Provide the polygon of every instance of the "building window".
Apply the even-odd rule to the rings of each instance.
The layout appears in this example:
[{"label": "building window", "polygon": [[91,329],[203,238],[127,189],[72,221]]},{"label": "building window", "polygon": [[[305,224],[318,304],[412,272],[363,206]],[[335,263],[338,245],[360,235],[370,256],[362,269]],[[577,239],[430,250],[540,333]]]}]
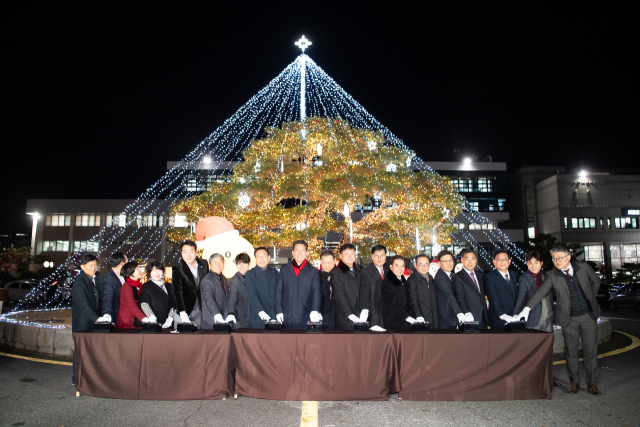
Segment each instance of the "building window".
[{"label": "building window", "polygon": [[71,220],[71,214],[50,214],[45,216],[45,226],[70,226]]},{"label": "building window", "polygon": [[572,226],[572,228],[577,228],[581,229],[585,228],[589,229],[595,229],[596,227],[596,218],[571,218]]},{"label": "building window", "polygon": [[607,218],[607,225],[608,229],[611,229],[611,219],[609,218]]},{"label": "building window", "polygon": [[138,215],[136,220],[139,227],[145,226],[143,227],[163,226],[163,220],[162,216],[155,215],[149,214],[145,214],[143,215]]},{"label": "building window", "polygon": [[479,202],[469,202],[471,212],[472,211],[476,211],[476,213],[479,209]]},{"label": "building window", "polygon": [[528,237],[531,239],[535,238],[535,227],[528,227]]},{"label": "building window", "polygon": [[628,229],[630,228],[637,229],[639,224],[638,223],[638,218],[632,217],[624,217],[620,218],[615,218],[615,228]]},{"label": "building window", "polygon": [[75,226],[100,226],[100,214],[96,214],[78,213],[76,216]]},{"label": "building window", "polygon": [[43,251],[48,252],[68,252],[69,250],[69,241],[44,241],[43,244]]},{"label": "building window", "polygon": [[506,199],[498,199],[498,210],[501,211],[505,211],[506,207]]},{"label": "building window", "polygon": [[94,252],[98,252],[99,248],[99,244],[98,242],[86,241],[75,241],[73,247],[74,252],[83,251]]},{"label": "building window", "polygon": [[106,226],[125,227],[127,222],[127,216],[123,214],[106,214]]},{"label": "building window", "polygon": [[604,228],[603,217],[600,217],[600,228],[602,229]]},{"label": "building window", "polygon": [[458,229],[465,229],[466,224],[464,223],[458,223],[457,225]]},{"label": "building window", "polygon": [[567,229],[568,227],[568,218],[566,217],[564,217],[564,228]]}]

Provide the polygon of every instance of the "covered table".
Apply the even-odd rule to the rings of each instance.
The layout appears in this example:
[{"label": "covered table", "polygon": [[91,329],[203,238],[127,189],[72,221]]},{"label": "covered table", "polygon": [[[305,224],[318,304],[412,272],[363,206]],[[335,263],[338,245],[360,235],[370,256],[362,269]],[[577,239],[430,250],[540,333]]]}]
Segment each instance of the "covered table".
[{"label": "covered table", "polygon": [[458,331],[437,330],[426,334],[394,333],[398,358],[400,385],[399,397],[410,400],[435,401],[489,401],[552,398],[553,333],[529,330],[517,333],[501,331],[481,331],[477,333],[465,333]]},{"label": "covered table", "polygon": [[231,338],[230,334],[217,334],[207,331],[200,331],[189,334],[173,334],[168,331],[146,334],[138,330],[118,330],[110,333],[76,332],[74,336],[76,359],[76,385],[79,391],[92,396],[126,399],[167,400],[214,399],[226,397],[233,393],[233,380],[230,366]]},{"label": "covered table", "polygon": [[234,349],[236,392],[242,395],[259,398],[283,400],[388,400],[389,393],[397,392],[396,355],[392,333],[377,333],[355,334],[350,331],[327,330],[323,333],[312,334],[301,331],[285,330],[280,333],[267,333],[261,330],[247,329],[234,331],[232,335]]}]

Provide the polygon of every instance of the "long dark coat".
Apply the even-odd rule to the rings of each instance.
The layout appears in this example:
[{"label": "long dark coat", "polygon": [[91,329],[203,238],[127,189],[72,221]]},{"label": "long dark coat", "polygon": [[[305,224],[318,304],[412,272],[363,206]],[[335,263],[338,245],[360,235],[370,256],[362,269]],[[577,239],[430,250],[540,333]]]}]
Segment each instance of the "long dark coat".
[{"label": "long dark coat", "polygon": [[406,320],[410,315],[408,305],[408,286],[406,280],[403,276],[399,279],[390,271],[382,282],[383,308],[383,313],[385,329],[390,330],[408,330],[411,326]]},{"label": "long dark coat", "polygon": [[102,279],[103,299],[102,314],[110,314],[113,323],[115,324],[120,304],[120,295],[122,283],[117,275],[112,268],[110,268],[105,274]]},{"label": "long dark coat", "polygon": [[79,332],[94,328],[96,320],[101,316],[102,310],[101,306],[102,302],[102,284],[100,278],[96,276],[95,281],[95,285],[90,277],[82,270],[72,284],[72,332]]},{"label": "long dark coat", "polygon": [[172,282],[174,290],[174,296],[176,303],[176,308],[178,313],[185,311],[188,316],[193,309],[198,300],[201,304],[200,291],[200,283],[204,277],[209,271],[209,267],[206,261],[196,257],[198,273],[198,283],[196,283],[189,267],[181,258],[176,265],[172,267]]},{"label": "long dark coat", "polygon": [[260,267],[256,266],[248,271],[245,276],[245,289],[247,294],[248,304],[248,318],[249,328],[264,328],[265,323],[257,314],[263,310],[272,320],[276,320],[275,304],[276,284],[279,274],[277,270],[271,267],[267,267],[265,272]]},{"label": "long dark coat", "polygon": [[423,317],[431,326],[434,330],[438,328],[438,313],[435,290],[431,277],[427,272],[427,279],[416,271],[407,279],[408,287],[409,306],[414,318]]},{"label": "long dark coat", "polygon": [[310,319],[309,314],[313,311],[320,311],[321,298],[320,282],[317,270],[307,261],[304,266],[300,271],[298,276],[294,273],[292,262],[290,262],[281,268],[276,285],[275,308],[276,314],[282,313],[284,317],[283,323],[286,328],[297,329],[306,329],[306,324]]},{"label": "long dark coat", "polygon": [[333,295],[332,276],[332,272],[319,271],[322,297],[321,304],[321,314],[323,318],[323,329],[336,329],[336,302]]},{"label": "long dark coat", "polygon": [[[384,323],[383,308],[384,307],[382,295],[382,277],[377,267],[372,262],[361,270],[361,307],[365,308],[369,307],[369,322],[371,326],[377,325],[383,328],[385,327]],[[389,273],[389,265],[385,263],[383,267],[385,278]]]},{"label": "long dark coat", "polygon": [[359,318],[362,309],[368,309],[368,307],[364,307],[360,305],[361,282],[360,269],[355,263],[352,270],[340,260],[337,267],[332,270],[332,274],[333,286],[337,310],[336,313],[336,325],[337,329],[353,330],[353,322],[347,317],[352,314]]},{"label": "long dark coat", "polygon": [[248,301],[245,286],[245,277],[238,271],[229,281],[228,313],[235,316],[237,322],[234,326],[234,328],[248,328]]}]

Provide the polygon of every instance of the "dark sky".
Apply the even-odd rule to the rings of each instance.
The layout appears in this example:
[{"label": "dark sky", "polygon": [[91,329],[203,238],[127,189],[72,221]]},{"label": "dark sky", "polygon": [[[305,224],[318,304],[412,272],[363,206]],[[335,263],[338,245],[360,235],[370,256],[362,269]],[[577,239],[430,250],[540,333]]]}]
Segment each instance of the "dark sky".
[{"label": "dark sky", "polygon": [[166,171],[166,160],[180,160],[300,54],[293,42],[303,34],[314,43],[306,53],[350,94],[425,160],[452,160],[454,146],[465,152],[508,162],[509,170],[526,164],[598,168],[636,168],[639,157],[639,2],[479,2],[327,2],[315,1],[117,2],[3,1],[0,8],[2,71],[2,200],[0,233],[30,231],[26,214],[26,198],[135,198]]}]

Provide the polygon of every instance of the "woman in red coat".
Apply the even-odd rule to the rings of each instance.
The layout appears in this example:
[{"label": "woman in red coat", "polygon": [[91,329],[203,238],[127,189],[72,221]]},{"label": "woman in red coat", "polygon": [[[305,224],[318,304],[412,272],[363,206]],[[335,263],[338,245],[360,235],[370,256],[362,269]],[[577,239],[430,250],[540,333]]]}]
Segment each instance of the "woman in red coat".
[{"label": "woman in red coat", "polygon": [[121,269],[121,275],[126,279],[121,289],[120,306],[117,317],[116,327],[126,329],[140,329],[142,323],[150,322],[152,319],[148,318],[140,308],[139,295],[141,285],[140,281],[142,274],[137,262],[128,262],[123,265]]}]

